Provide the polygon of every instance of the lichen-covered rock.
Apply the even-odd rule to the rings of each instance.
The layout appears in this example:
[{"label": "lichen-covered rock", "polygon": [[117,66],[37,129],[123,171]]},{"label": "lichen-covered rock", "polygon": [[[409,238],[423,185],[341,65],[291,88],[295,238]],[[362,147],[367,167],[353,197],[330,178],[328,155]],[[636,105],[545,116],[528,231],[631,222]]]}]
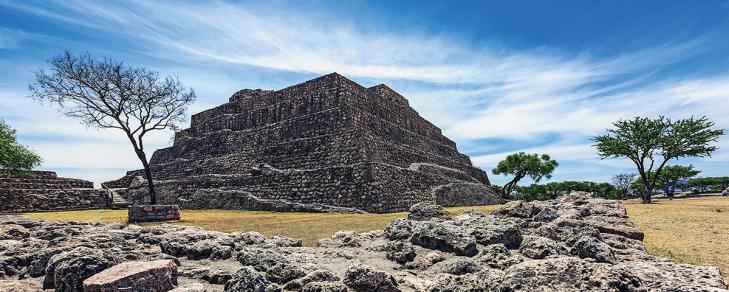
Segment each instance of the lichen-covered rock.
[{"label": "lichen-covered rock", "polygon": [[282,284],[286,283],[292,280],[300,278],[306,275],[306,272],[301,268],[297,266],[286,263],[280,263],[275,265],[267,271],[266,275],[266,279],[270,281],[275,283]]},{"label": "lichen-covered rock", "polygon": [[481,249],[479,254],[477,258],[477,261],[484,264],[489,267],[502,270],[519,263],[523,261],[523,257],[518,254],[514,254],[502,244],[494,244],[485,247]]},{"label": "lichen-covered rock", "polygon": [[424,228],[427,228],[427,224],[420,222],[401,218],[397,218],[390,222],[384,230],[385,235],[388,239],[393,240],[406,240],[410,238],[414,233]]},{"label": "lichen-covered rock", "polygon": [[234,241],[239,243],[243,245],[255,245],[263,243],[266,241],[267,237],[259,232],[252,231],[250,232],[234,232],[229,235]]},{"label": "lichen-covered rock", "polygon": [[408,219],[411,220],[423,221],[435,219],[443,217],[448,214],[446,210],[442,207],[438,205],[428,202],[423,202],[411,206],[409,210]]},{"label": "lichen-covered rock", "polygon": [[[115,265],[117,260],[102,255],[94,254],[88,254],[76,257],[72,257],[57,263],[53,271],[53,288],[57,291],[83,291],[83,281],[92,276]],[[50,274],[47,270],[47,276]]]},{"label": "lichen-covered rock", "polygon": [[470,273],[461,275],[445,274],[440,274],[435,276],[431,284],[427,287],[426,291],[431,292],[465,292],[488,291],[498,291],[499,285],[504,274],[503,271],[492,269],[484,269],[474,273]]},{"label": "lichen-covered rock", "polygon": [[363,244],[359,236],[355,232],[351,231],[338,231],[333,235],[329,238],[322,239],[317,242],[317,247],[330,247],[351,248],[362,247]]},{"label": "lichen-covered rock", "polygon": [[386,258],[400,264],[405,264],[412,261],[416,256],[415,250],[411,244],[403,242],[390,242],[386,248]]},{"label": "lichen-covered rock", "polygon": [[385,292],[390,292],[399,291],[397,282],[391,275],[385,272],[373,269],[374,268],[360,264],[358,265],[354,265],[349,267],[346,272],[344,282],[349,288],[359,292],[374,292],[378,291]]},{"label": "lichen-covered rock", "polygon": [[301,292],[348,292],[347,286],[341,283],[337,282],[310,282],[304,286],[301,290]]},{"label": "lichen-covered rock", "polygon": [[309,283],[315,282],[319,283],[324,282],[333,282],[341,280],[335,275],[331,272],[327,270],[316,270],[300,278],[293,280],[285,284],[284,289],[288,290],[292,290],[299,289],[305,286]]},{"label": "lichen-covered rock", "polygon": [[478,252],[475,239],[465,234],[463,230],[457,226],[441,223],[435,223],[431,222],[425,227],[412,234],[410,240],[413,244],[427,248],[453,253],[462,256],[475,256]]},{"label": "lichen-covered rock", "polygon": [[434,268],[437,272],[441,273],[457,275],[470,274],[478,272],[485,268],[483,265],[470,258],[453,258],[453,259],[442,262],[436,265]]},{"label": "lichen-covered rock", "polygon": [[224,287],[225,291],[236,292],[240,291],[259,292],[266,292],[268,288],[271,283],[267,281],[264,277],[256,272],[257,271],[250,267],[244,267],[239,270],[235,274],[232,279],[227,282]]},{"label": "lichen-covered rock", "polygon": [[607,264],[591,263],[578,258],[570,257],[562,257],[560,258],[526,261],[506,269],[500,287],[502,291],[620,291],[645,291],[641,280],[635,275],[627,271],[623,273],[617,273],[611,270]]},{"label": "lichen-covered rock", "polygon": [[599,262],[611,263],[615,263],[616,259],[609,245],[602,242],[593,237],[587,236],[583,236],[575,242],[571,249],[572,253],[582,258],[590,258],[594,259]]},{"label": "lichen-covered rock", "polygon": [[483,245],[502,244],[508,248],[515,249],[520,246],[522,239],[522,235],[517,222],[507,219],[499,218],[494,216],[476,212],[468,212],[455,217],[454,224],[461,227],[465,233],[476,239],[478,243]]},{"label": "lichen-covered rock", "polygon": [[45,276],[43,284],[43,289],[50,289],[54,288],[58,291],[82,291],[83,287],[82,282],[87,278],[116,264],[118,260],[102,251],[85,247],[78,247],[78,248],[52,256],[49,260],[45,272]]},{"label": "lichen-covered rock", "polygon": [[8,224],[0,226],[0,240],[19,240],[24,239],[30,237],[30,233],[27,228],[20,225],[14,224]]},{"label": "lichen-covered rock", "polygon": [[566,248],[561,246],[555,241],[551,239],[546,238],[537,236],[527,236],[524,240],[519,250],[520,253],[525,256],[534,259],[543,259],[548,257],[552,257],[560,255],[566,254]]},{"label": "lichen-covered rock", "polygon": [[250,266],[254,267],[257,271],[267,271],[271,269],[274,265],[288,263],[288,261],[279,251],[275,249],[253,248],[245,248],[238,252],[237,260],[243,265],[246,266]]}]

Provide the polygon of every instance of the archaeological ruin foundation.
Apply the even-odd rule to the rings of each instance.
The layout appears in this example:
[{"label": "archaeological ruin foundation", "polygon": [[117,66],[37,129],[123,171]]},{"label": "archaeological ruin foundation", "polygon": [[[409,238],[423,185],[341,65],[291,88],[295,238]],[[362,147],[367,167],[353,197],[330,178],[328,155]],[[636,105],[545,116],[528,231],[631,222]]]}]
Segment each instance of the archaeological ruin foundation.
[{"label": "archaeological ruin foundation", "polygon": [[[246,89],[236,92],[227,103],[191,116],[191,127],[176,133],[173,146],[155,151],[150,162],[155,180],[159,201],[163,204],[179,204],[181,208],[201,209],[212,208],[226,209],[367,212],[381,213],[402,211],[419,202],[432,202],[446,206],[481,205],[499,202],[499,198],[491,188],[485,172],[473,166],[468,156],[459,153],[454,142],[443,135],[440,129],[420,116],[401,95],[384,85],[366,88],[335,73],[276,91]],[[144,192],[145,184],[137,184],[137,193]],[[129,184],[131,180],[122,178],[121,184]]]},{"label": "archaeological ruin foundation", "polygon": [[55,172],[47,171],[33,171],[28,176],[9,175],[0,170],[0,212],[18,212],[64,210],[99,209],[109,207],[109,197],[104,190],[94,189],[93,182],[77,179],[58,177]]}]

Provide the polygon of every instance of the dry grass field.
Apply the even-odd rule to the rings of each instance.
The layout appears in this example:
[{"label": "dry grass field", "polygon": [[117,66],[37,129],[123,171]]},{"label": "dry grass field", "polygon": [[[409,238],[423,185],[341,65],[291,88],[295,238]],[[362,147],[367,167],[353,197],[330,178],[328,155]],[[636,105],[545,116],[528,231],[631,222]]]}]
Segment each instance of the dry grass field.
[{"label": "dry grass field", "polygon": [[668,200],[654,200],[653,204],[642,204],[636,201],[626,201],[625,204],[630,217],[640,229],[645,232],[645,244],[649,251],[656,255],[670,258],[678,262],[705,265],[719,266],[724,274],[725,278],[729,281],[729,197],[714,196],[697,198]]},{"label": "dry grass field", "polygon": [[[699,198],[668,200],[656,200],[653,204],[645,205],[635,201],[625,201],[629,216],[646,234],[645,243],[650,252],[679,262],[695,264],[720,266],[725,274],[729,273],[729,197],[704,197]],[[269,236],[280,235],[303,239],[305,244],[311,246],[319,239],[331,236],[335,232],[340,230],[367,231],[384,228],[388,222],[396,218],[406,217],[408,213],[378,214],[331,214],[212,210],[182,210],[182,220],[174,224],[201,226],[206,229],[229,232],[236,231],[257,231]],[[26,214],[32,217],[48,219],[102,222],[126,222],[126,210],[93,210],[87,211],[53,212]],[[499,206],[448,208],[450,213],[458,213],[471,209],[488,212]]]},{"label": "dry grass field", "polygon": [[[393,219],[407,217],[407,212],[386,214],[339,214],[317,213],[277,212],[253,211],[221,210],[181,210],[181,220],[173,223],[182,225],[199,226],[209,230],[214,230],[227,232],[240,231],[257,231],[269,236],[279,235],[302,239],[305,245],[314,246],[318,239],[329,237],[337,231],[346,230],[361,232],[382,229]],[[127,210],[89,210],[87,211],[76,211],[33,213],[25,214],[31,217],[55,220],[101,222],[126,222]],[[488,212],[499,206],[480,206],[478,207],[465,207],[447,208],[450,213],[459,213],[469,210]],[[142,225],[153,225],[159,223],[150,223]]]}]

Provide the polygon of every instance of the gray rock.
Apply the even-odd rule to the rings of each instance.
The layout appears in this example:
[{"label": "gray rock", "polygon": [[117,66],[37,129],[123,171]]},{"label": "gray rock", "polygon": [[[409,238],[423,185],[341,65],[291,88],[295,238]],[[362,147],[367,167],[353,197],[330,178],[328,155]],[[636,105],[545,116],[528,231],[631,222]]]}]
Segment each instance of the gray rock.
[{"label": "gray rock", "polygon": [[280,251],[275,249],[253,248],[245,248],[238,252],[237,260],[243,265],[246,266],[250,266],[254,267],[257,271],[268,271],[274,266],[280,263],[288,263],[288,260],[282,255]]},{"label": "gray rock", "polygon": [[181,285],[174,289],[169,291],[170,292],[212,292],[212,290],[207,289],[204,287],[206,286],[201,283],[188,283],[190,284]]},{"label": "gray rock", "polygon": [[43,284],[43,289],[50,289],[54,288],[58,291],[82,291],[83,287],[82,282],[87,278],[116,264],[118,260],[102,251],[85,247],[81,247],[52,256],[48,262],[46,267],[45,276]]},{"label": "gray rock", "polygon": [[337,282],[312,282],[307,284],[302,288],[301,292],[348,292],[347,286],[341,283]]},{"label": "gray rock", "polygon": [[0,280],[0,291],[7,292],[42,292],[43,290],[39,286],[34,283],[18,280]]},{"label": "gray rock", "polygon": [[478,256],[477,261],[484,264],[489,267],[502,270],[519,263],[523,261],[522,256],[517,254],[513,254],[502,244],[494,244],[482,248]]},{"label": "gray rock", "polygon": [[387,245],[386,250],[386,258],[400,264],[405,264],[414,260],[416,253],[414,248],[411,244],[403,242],[391,242]]},{"label": "gray rock", "polygon": [[232,279],[227,282],[224,287],[224,291],[232,291],[262,292],[266,292],[270,284],[264,277],[256,272],[253,268],[249,267],[244,267],[239,270],[235,274]]},{"label": "gray rock", "polygon": [[616,259],[614,254],[610,246],[600,241],[593,237],[587,236],[583,236],[574,243],[571,250],[572,254],[579,256],[581,258],[590,258],[594,259],[599,262],[610,263],[616,263]]},{"label": "gray rock", "polygon": [[349,288],[359,292],[374,292],[378,291],[385,292],[401,291],[398,288],[398,284],[392,276],[385,272],[376,270],[371,267],[360,264],[358,265],[354,265],[349,267],[346,272],[344,282]]},{"label": "gray rock", "polygon": [[433,203],[429,202],[422,202],[411,206],[409,210],[408,219],[411,220],[423,221],[435,219],[444,217],[448,214],[446,210],[442,207]]},{"label": "gray rock", "polygon": [[244,245],[255,245],[260,244],[265,242],[267,238],[266,236],[258,232],[234,232],[230,234],[230,237],[234,239],[235,242]]},{"label": "gray rock", "polygon": [[0,225],[0,240],[19,240],[24,239],[30,237],[30,233],[28,229],[20,225],[14,224],[9,224],[5,225]]},{"label": "gray rock", "polygon": [[519,250],[520,253],[525,256],[534,259],[543,259],[548,257],[552,257],[560,255],[566,254],[565,248],[561,246],[555,241],[551,239],[546,238],[537,236],[527,236],[524,240]]},{"label": "gray rock", "polygon": [[326,270],[317,270],[308,274],[303,277],[293,280],[287,283],[284,287],[284,289],[289,290],[294,290],[299,289],[303,287],[309,283],[316,282],[330,282],[339,281],[340,279],[331,272]]},{"label": "gray rock", "polygon": [[295,279],[297,279],[305,276],[306,272],[301,268],[297,266],[286,263],[279,263],[270,268],[266,273],[266,279],[274,283],[283,284]]},{"label": "gray rock", "polygon": [[623,273],[617,273],[609,268],[610,266],[606,264],[591,263],[578,258],[570,257],[527,261],[508,268],[500,286],[501,291],[645,291],[641,281],[637,276],[627,271]]},{"label": "gray rock", "polygon": [[457,275],[470,274],[478,272],[485,268],[484,266],[470,258],[457,257],[437,264],[434,268],[438,273],[443,273]]},{"label": "gray rock", "polygon": [[185,232],[175,232],[160,241],[159,245],[163,253],[178,257],[186,257],[191,260],[212,259],[227,259],[231,257],[235,246],[233,240],[226,234],[214,232],[200,231],[195,229]]},{"label": "gray rock", "polygon": [[460,275],[444,274],[437,274],[433,280],[433,283],[428,286],[427,291],[430,292],[471,292],[494,291],[498,291],[499,285],[504,274],[501,270],[485,269],[476,273]]},{"label": "gray rock", "polygon": [[478,243],[483,245],[502,244],[510,249],[515,249],[520,246],[522,239],[521,232],[517,223],[512,220],[499,218],[492,215],[487,215],[479,213],[465,213],[456,218],[456,224],[463,227],[466,233],[475,238]]},{"label": "gray rock", "polygon": [[423,228],[414,233],[410,238],[410,242],[416,245],[431,249],[455,253],[456,255],[467,256],[473,256],[477,254],[476,241],[472,237],[465,235],[463,231],[457,226],[450,225],[442,223],[434,223],[430,222],[426,228]]},{"label": "gray rock", "polygon": [[406,240],[410,238],[413,233],[425,227],[426,223],[400,218],[392,220],[384,230],[385,235],[388,239],[393,240]]}]

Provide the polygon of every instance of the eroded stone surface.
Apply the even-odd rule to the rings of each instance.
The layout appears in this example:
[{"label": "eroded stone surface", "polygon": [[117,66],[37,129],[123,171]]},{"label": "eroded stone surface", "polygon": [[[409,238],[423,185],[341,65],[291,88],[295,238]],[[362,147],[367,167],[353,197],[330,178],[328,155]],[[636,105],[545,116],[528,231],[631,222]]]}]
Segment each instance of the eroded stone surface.
[{"label": "eroded stone surface", "polygon": [[142,227],[135,225],[48,221],[8,215],[0,216],[0,245],[0,287],[26,287],[39,290],[45,282],[47,288],[62,291],[80,291],[82,281],[121,263],[135,261],[175,260],[180,262],[177,275],[178,291],[347,291],[727,291],[719,268],[680,264],[648,254],[635,232],[616,232],[636,229],[627,217],[621,203],[575,194],[556,200],[541,202],[520,202],[510,203],[491,214],[471,212],[447,218],[424,220],[396,219],[384,230],[361,233],[343,231],[320,241],[317,247],[302,247],[299,240],[282,237],[268,237],[256,232],[223,233],[192,227],[163,224],[158,226]]}]

